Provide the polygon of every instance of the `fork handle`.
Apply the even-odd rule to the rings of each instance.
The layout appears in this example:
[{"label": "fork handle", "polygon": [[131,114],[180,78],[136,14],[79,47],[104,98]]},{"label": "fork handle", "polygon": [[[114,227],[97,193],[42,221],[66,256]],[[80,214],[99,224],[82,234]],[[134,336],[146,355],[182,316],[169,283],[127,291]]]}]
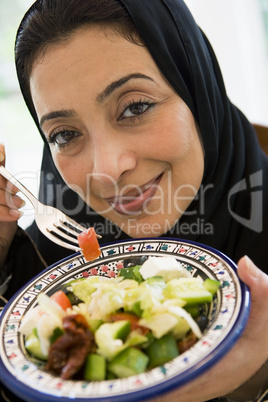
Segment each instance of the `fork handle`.
[{"label": "fork handle", "polygon": [[3,176],[13,184],[25,195],[35,208],[36,208],[39,202],[35,196],[21,183],[11,174],[6,170],[4,166],[0,166],[0,174]]}]

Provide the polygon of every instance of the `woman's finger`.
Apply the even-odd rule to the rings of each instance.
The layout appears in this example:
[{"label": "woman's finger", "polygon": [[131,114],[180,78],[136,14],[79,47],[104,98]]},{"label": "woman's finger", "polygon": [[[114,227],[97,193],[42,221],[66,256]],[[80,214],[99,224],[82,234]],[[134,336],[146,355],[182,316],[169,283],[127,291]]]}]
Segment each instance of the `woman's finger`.
[{"label": "woman's finger", "polygon": [[[18,191],[18,190],[12,183],[7,180],[0,174],[0,189],[4,190],[13,195],[17,193]],[[4,144],[0,143],[0,165],[5,166],[5,158],[6,160],[5,153],[5,149]]]},{"label": "woman's finger", "polygon": [[14,195],[19,191],[16,187],[15,185],[14,185],[6,179],[0,174],[0,190],[2,190],[12,195]]},{"label": "woman's finger", "polygon": [[[256,266],[253,262],[248,256],[244,256],[239,260],[238,265],[238,274],[241,280],[250,288],[252,300],[257,301],[262,298],[263,293],[260,296],[261,290],[268,290],[268,276]],[[263,304],[263,299],[262,302]]]},{"label": "woman's finger", "polygon": [[21,208],[25,205],[25,201],[18,196],[19,195],[14,195],[4,191],[0,189],[0,206],[4,206],[8,207],[12,209],[17,209]]},{"label": "woman's finger", "polygon": [[[13,222],[19,219],[23,214],[23,212],[17,210],[25,205],[25,201],[15,194],[19,191],[14,185],[7,180],[0,174],[0,221],[5,222]],[[4,144],[0,143],[0,165],[5,165],[5,149]]]},{"label": "woman's finger", "polygon": [[251,305],[251,309],[248,326],[247,327],[247,336],[253,339],[258,339],[259,336],[264,337],[263,339],[267,340],[267,349],[268,347],[268,338],[264,336],[268,331],[268,297],[265,296],[268,295],[268,276],[262,271],[251,261],[249,257],[245,256],[238,261],[238,273],[240,278],[250,289]]},{"label": "woman's finger", "polygon": [[5,206],[0,205],[0,222],[13,222],[19,219],[23,214],[23,212],[18,210],[19,209],[11,209]]}]

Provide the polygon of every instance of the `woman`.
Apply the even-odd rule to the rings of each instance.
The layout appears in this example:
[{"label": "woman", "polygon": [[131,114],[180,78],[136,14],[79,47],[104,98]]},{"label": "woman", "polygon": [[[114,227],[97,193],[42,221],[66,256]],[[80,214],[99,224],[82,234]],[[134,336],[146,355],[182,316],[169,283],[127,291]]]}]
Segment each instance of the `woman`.
[{"label": "woman", "polygon": [[[248,254],[257,266],[267,271],[268,256],[264,246],[267,235],[267,211],[268,195],[263,183],[267,182],[268,161],[257,142],[256,135],[250,123],[229,101],[215,56],[207,40],[195,23],[182,0],[101,0],[97,1],[73,0],[38,0],[26,15],[19,29],[16,44],[16,63],[18,76],[24,98],[45,142],[42,199],[57,206],[67,199],[66,209],[77,207],[73,217],[86,225],[97,225],[106,242],[110,232],[113,239],[132,237],[169,236],[194,240],[210,245],[224,252],[239,263],[239,276],[251,288],[252,306],[250,319],[244,334],[231,351],[209,372],[159,400],[203,401],[229,394],[234,401],[257,400],[268,386],[267,367],[268,345],[264,335],[268,329],[267,311],[268,303],[262,295],[268,292],[268,277],[243,255]],[[14,237],[16,214],[20,201],[13,196],[12,214],[2,190],[3,222],[2,241],[9,245]],[[20,270],[14,271],[14,253],[10,252],[6,265],[7,273],[12,266],[12,275],[6,295],[10,295],[21,283]],[[70,189],[80,196],[73,201],[67,194],[68,190],[46,194],[47,188],[59,189],[63,185],[59,173]],[[36,254],[30,253],[35,260],[27,263],[29,277],[42,268]],[[15,237],[16,251],[23,241],[24,251],[29,241],[21,232]],[[42,241],[37,239],[38,250],[42,250]],[[81,198],[85,202],[83,209],[79,208]],[[5,188],[5,181],[1,179],[1,189]]]}]

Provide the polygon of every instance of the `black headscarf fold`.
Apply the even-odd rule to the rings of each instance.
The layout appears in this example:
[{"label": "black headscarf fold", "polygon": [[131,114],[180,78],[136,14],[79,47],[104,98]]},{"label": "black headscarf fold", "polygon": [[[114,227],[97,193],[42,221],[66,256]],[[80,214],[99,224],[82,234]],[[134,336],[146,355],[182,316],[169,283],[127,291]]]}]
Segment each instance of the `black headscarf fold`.
[{"label": "black headscarf fold", "polygon": [[[226,94],[223,79],[214,53],[207,39],[195,22],[183,0],[119,0],[127,10],[137,28],[140,35],[159,68],[170,83],[191,110],[200,128],[205,156],[205,169],[201,189],[180,221],[163,236],[168,237],[175,237],[193,240],[215,247],[228,255],[236,261],[245,254],[249,255],[261,269],[268,271],[268,252],[266,246],[268,238],[268,220],[267,216],[268,202],[268,160],[258,143],[255,131],[243,114],[230,102]],[[56,192],[48,201],[47,185],[53,182],[55,186],[64,185],[53,163],[48,150],[45,147],[42,169],[41,200],[57,206]],[[73,218],[91,225],[98,223],[105,224],[105,219],[96,214],[89,214],[85,207],[79,214],[73,214]],[[118,236],[102,233],[104,242],[129,237],[122,233]],[[70,190],[66,199],[66,209],[70,210],[70,206],[77,196]],[[53,180],[46,178],[48,172],[53,172]],[[42,251],[43,241],[37,240]],[[55,259],[57,254],[51,254]],[[32,234],[37,231],[32,229]]]}]

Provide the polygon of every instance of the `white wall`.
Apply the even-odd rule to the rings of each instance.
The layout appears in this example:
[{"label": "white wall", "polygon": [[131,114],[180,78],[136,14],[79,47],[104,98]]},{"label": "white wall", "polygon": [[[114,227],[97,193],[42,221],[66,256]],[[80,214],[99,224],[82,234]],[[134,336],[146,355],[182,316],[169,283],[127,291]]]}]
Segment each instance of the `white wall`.
[{"label": "white wall", "polygon": [[268,54],[265,43],[265,36],[263,18],[261,11],[260,0],[184,0],[192,12],[198,24],[206,34],[212,45],[217,56],[223,75],[228,94],[233,103],[241,109],[252,122],[268,125]]}]

